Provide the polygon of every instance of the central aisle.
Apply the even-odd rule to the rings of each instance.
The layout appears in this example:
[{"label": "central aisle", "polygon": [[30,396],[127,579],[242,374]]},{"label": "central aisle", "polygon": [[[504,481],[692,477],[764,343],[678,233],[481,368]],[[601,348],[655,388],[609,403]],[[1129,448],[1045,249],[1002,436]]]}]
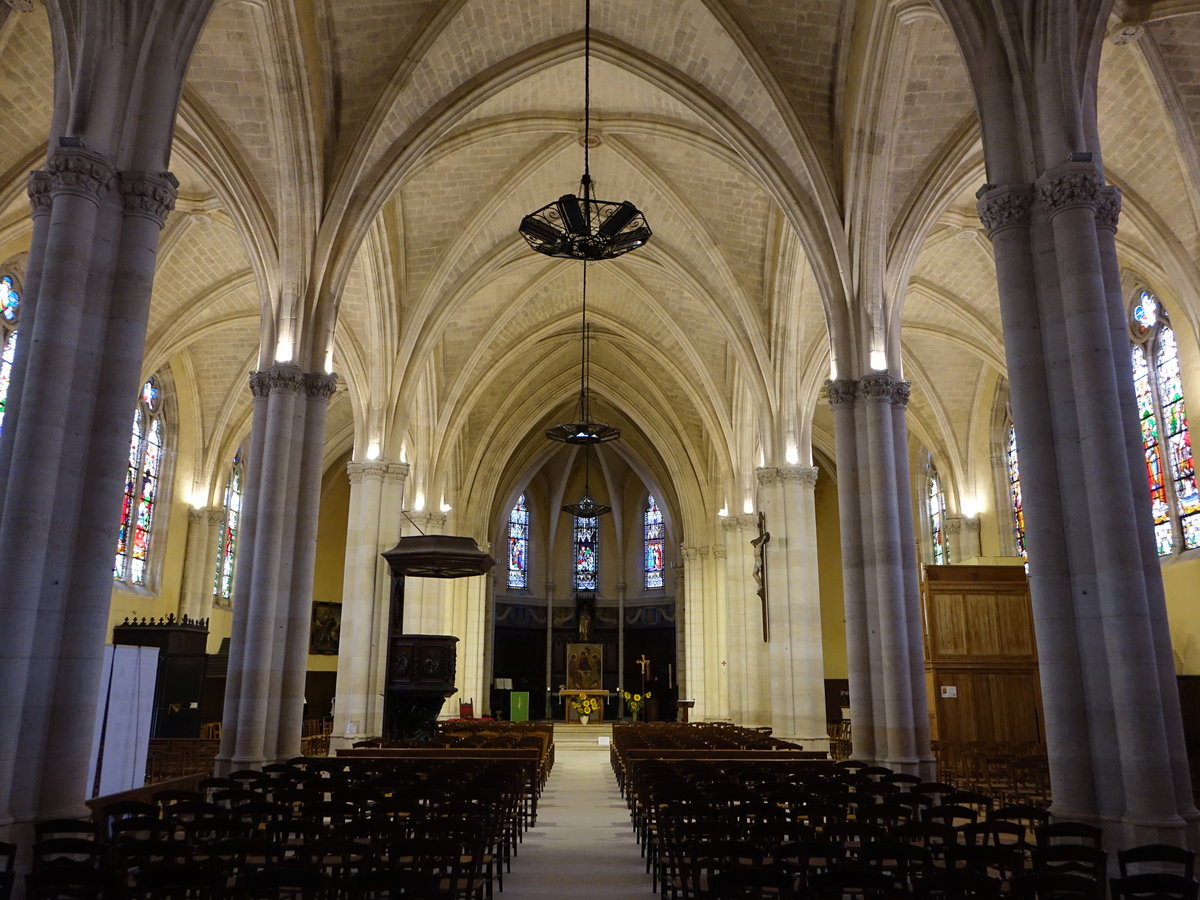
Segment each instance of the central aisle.
[{"label": "central aisle", "polygon": [[510,873],[505,875],[503,894],[496,894],[506,900],[562,900],[565,896],[586,900],[617,898],[624,900],[654,900],[655,896],[632,829],[628,810],[620,794],[611,768],[608,749],[566,749],[557,744],[554,767],[539,801],[537,825],[526,834]]}]

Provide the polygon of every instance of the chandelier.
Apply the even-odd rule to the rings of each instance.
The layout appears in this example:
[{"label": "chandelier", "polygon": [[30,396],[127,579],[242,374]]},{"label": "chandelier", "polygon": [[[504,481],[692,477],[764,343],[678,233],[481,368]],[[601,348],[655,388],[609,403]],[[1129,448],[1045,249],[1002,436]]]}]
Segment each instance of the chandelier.
[{"label": "chandelier", "polygon": [[518,230],[534,250],[553,257],[593,261],[615,258],[646,243],[652,233],[642,213],[629,201],[608,201],[595,198],[589,168],[589,153],[592,142],[590,134],[590,0],[585,0],[585,47],[584,108],[585,124],[583,144],[584,164],[578,195],[568,194],[525,216]]}]

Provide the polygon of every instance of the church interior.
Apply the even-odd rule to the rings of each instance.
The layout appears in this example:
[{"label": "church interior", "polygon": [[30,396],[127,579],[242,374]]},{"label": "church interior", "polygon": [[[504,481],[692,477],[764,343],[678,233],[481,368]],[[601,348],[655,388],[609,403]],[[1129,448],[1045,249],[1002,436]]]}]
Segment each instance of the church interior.
[{"label": "church interior", "polygon": [[[96,706],[102,650],[122,623],[204,622],[208,678],[181,715],[185,729],[221,735],[217,769],[248,769],[295,757],[307,722],[325,722],[333,749],[382,734],[391,574],[381,555],[412,535],[469,536],[496,564],[482,577],[407,579],[403,631],[457,637],[457,674],[440,716],[510,716],[512,694],[527,695],[529,719],[563,721],[567,686],[603,691],[605,719],[629,719],[621,692],[651,693],[644,718],[737,723],[823,750],[845,716],[857,758],[934,778],[939,731],[972,659],[949,649],[948,681],[927,656],[932,591],[963,597],[962,579],[1032,596],[1017,618],[995,619],[997,647],[1025,628],[1025,664],[1042,682],[1024,697],[1022,739],[1045,745],[1057,813],[1115,827],[1127,840],[1196,843],[1187,747],[1200,713],[1200,520],[1186,402],[1200,403],[1200,7],[1189,0],[998,4],[974,0],[302,0],[8,0],[0,5],[0,471],[0,674],[0,838],[79,805]],[[530,213],[580,192],[583,171],[596,197],[635,204],[652,234],[618,257],[584,261],[539,253],[519,230]],[[546,438],[548,429],[582,421],[619,429],[619,439],[575,444]],[[1047,185],[1062,170],[1099,188],[1078,203]],[[1032,226],[999,201],[1036,183]],[[976,639],[986,625],[954,600],[940,610]],[[563,511],[583,499],[609,508],[592,518]]]}]

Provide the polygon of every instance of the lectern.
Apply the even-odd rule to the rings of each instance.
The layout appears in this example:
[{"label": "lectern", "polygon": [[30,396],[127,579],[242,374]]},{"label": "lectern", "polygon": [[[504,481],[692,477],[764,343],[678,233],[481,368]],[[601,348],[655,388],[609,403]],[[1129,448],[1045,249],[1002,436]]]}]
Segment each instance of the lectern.
[{"label": "lectern", "polygon": [[457,578],[485,574],[495,563],[470,537],[439,535],[420,535],[401,538],[396,547],[382,554],[392,573],[383,723],[383,735],[386,740],[432,739],[438,712],[446,699],[455,692],[457,637],[448,635],[407,634],[404,630],[404,594],[406,577]]}]

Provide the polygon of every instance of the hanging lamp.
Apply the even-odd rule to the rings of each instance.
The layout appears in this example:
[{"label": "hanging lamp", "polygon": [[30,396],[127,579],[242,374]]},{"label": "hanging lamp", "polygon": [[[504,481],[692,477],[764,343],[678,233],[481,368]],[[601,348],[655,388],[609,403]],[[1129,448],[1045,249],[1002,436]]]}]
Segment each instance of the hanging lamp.
[{"label": "hanging lamp", "polygon": [[584,166],[578,195],[568,194],[525,216],[518,230],[534,250],[553,257],[593,261],[614,258],[644,245],[652,233],[641,211],[630,201],[608,201],[595,198],[589,167],[589,154],[591,145],[590,122],[590,0],[585,0],[584,155]]}]

